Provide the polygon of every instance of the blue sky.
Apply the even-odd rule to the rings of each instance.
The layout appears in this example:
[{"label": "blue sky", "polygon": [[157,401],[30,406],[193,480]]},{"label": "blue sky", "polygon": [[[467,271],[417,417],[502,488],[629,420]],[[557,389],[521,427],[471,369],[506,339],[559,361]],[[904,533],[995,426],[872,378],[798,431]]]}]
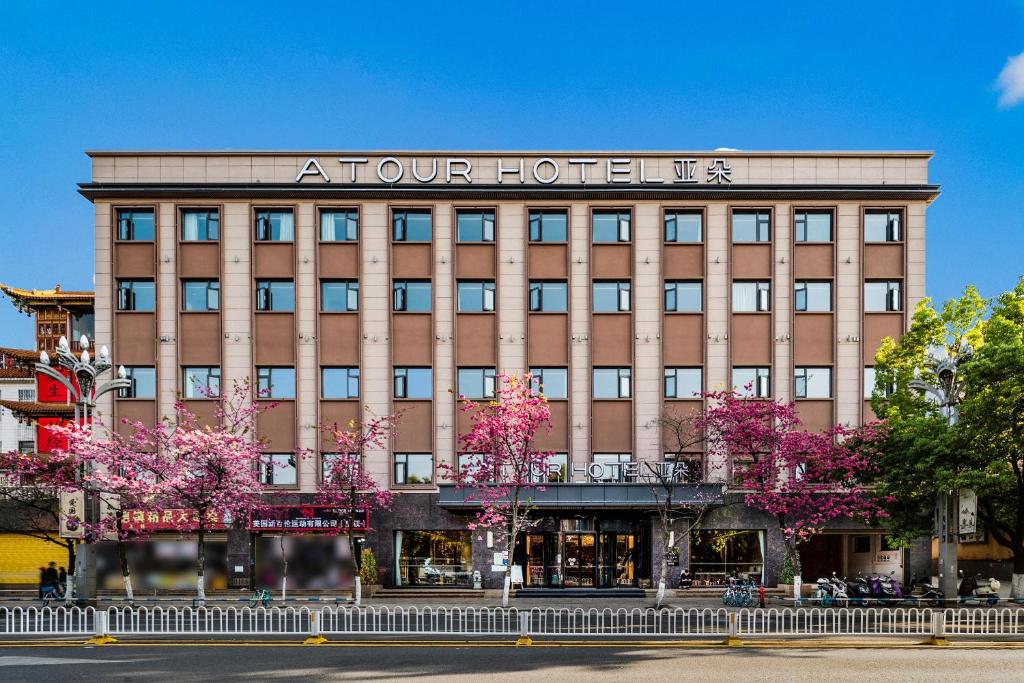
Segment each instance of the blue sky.
[{"label": "blue sky", "polygon": [[[692,149],[725,146],[746,149],[934,149],[930,175],[944,190],[928,213],[928,294],[943,300],[973,282],[988,296],[1011,286],[1024,271],[1024,104],[1008,106],[1024,95],[1024,58],[1007,69],[1002,107],[997,81],[1009,58],[1024,53],[1024,1],[993,0],[981,3],[907,2],[807,3],[628,3],[608,3],[319,3],[139,3],[11,3],[0,9],[0,281],[21,286],[92,288],[92,206],[75,191],[90,174],[85,148],[355,148]],[[0,304],[0,345],[32,345],[30,322],[6,302]]]}]

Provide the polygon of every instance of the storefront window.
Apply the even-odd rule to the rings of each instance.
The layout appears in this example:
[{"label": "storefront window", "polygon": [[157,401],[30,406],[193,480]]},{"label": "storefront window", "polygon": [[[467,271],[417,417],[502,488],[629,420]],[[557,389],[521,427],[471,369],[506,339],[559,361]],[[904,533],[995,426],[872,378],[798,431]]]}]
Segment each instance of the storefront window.
[{"label": "storefront window", "polygon": [[469,531],[395,531],[396,555],[398,559],[396,586],[463,586],[468,587],[472,585],[472,556],[471,535]]},{"label": "storefront window", "polygon": [[763,581],[764,559],[764,531],[754,530],[696,530],[690,533],[690,569],[695,585],[720,585],[726,583],[729,577],[734,576],[742,580]]}]

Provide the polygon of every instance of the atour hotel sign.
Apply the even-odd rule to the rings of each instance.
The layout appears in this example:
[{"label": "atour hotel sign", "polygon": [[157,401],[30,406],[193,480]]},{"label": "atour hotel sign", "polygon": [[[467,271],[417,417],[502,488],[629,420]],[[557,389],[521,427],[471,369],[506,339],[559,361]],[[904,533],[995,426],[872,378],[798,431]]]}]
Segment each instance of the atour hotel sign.
[{"label": "atour hotel sign", "polygon": [[495,184],[550,185],[556,183],[590,185],[729,184],[732,180],[732,167],[728,159],[723,157],[649,157],[617,156],[598,157],[516,156],[466,156],[460,157],[396,156],[391,155],[376,157],[343,156],[339,157],[309,157],[297,168],[295,183],[356,183],[450,185]]}]

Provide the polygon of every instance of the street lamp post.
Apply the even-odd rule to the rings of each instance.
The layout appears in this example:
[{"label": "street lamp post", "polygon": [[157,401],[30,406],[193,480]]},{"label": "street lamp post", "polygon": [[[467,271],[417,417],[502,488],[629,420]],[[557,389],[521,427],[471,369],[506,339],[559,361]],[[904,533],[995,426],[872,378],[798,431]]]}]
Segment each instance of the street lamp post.
[{"label": "street lamp post", "polygon": [[[929,353],[927,357],[927,363],[935,378],[934,383],[921,379],[920,368],[914,367],[914,379],[908,384],[910,388],[935,398],[950,426],[956,424],[958,418],[957,409],[962,390],[958,375],[960,367],[974,356],[972,348],[965,344],[954,357],[937,357]],[[942,491],[937,495],[935,515],[939,555],[939,587],[947,601],[955,598],[957,594],[957,556],[958,540],[957,517],[957,491]]]},{"label": "street lamp post", "polygon": [[[113,366],[106,346],[100,347],[95,359],[89,355],[89,339],[83,334],[79,342],[81,353],[77,357],[71,350],[66,336],[60,337],[54,360],[44,350],[40,354],[40,362],[35,365],[36,371],[61,384],[68,392],[69,397],[74,400],[75,410],[74,416],[76,424],[80,426],[87,425],[94,411],[96,399],[111,391],[130,387],[131,383],[123,366],[118,369],[116,378],[97,385],[97,378]],[[84,544],[78,544],[75,560],[75,591],[79,601],[92,601],[95,597],[96,582],[95,571],[95,559],[90,538],[83,538]],[[99,511],[93,509],[96,503],[86,493],[83,511],[84,520],[87,524],[96,520]],[[54,368],[53,364],[66,371],[67,375]],[[80,477],[86,473],[80,472]]]}]

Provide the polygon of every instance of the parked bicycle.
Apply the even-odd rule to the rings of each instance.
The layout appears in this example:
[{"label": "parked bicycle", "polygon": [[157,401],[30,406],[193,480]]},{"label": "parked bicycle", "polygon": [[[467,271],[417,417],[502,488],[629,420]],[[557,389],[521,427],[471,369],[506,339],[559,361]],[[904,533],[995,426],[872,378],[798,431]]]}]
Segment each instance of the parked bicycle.
[{"label": "parked bicycle", "polygon": [[742,582],[735,578],[730,578],[728,585],[722,596],[723,604],[727,606],[740,607],[747,607],[757,602],[756,589],[756,585],[752,582]]},{"label": "parked bicycle", "polygon": [[265,589],[257,589],[251,596],[249,599],[248,604],[250,608],[260,605],[264,607],[269,607],[272,601],[272,596],[269,590]]}]

